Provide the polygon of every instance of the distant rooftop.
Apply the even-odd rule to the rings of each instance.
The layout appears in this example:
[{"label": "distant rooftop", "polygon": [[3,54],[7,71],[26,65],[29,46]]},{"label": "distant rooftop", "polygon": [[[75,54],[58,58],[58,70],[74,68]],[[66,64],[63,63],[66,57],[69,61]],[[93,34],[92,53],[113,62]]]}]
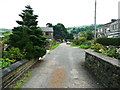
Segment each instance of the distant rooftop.
[{"label": "distant rooftop", "polygon": [[53,32],[53,28],[51,27],[39,27],[44,31],[49,32]]}]

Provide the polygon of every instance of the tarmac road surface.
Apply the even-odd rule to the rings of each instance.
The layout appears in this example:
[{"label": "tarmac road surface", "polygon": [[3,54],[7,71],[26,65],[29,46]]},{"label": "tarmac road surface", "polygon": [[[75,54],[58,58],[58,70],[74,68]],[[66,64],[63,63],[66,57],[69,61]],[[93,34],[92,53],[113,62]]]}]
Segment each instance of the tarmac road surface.
[{"label": "tarmac road surface", "polygon": [[85,58],[85,56],[84,49],[80,49],[77,47],[72,47],[69,45],[64,44],[66,43],[61,43],[56,49],[49,52],[46,56],[42,62],[40,61],[33,66],[33,72],[32,76],[26,85],[25,85],[21,88],[102,88],[102,86],[94,80],[92,76],[87,71],[84,66]]}]

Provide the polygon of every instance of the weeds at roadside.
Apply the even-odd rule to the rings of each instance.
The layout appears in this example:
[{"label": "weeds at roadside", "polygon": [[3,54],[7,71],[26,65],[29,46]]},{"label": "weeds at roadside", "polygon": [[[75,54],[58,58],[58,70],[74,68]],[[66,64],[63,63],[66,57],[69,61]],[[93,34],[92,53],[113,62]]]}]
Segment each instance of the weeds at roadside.
[{"label": "weeds at roadside", "polygon": [[31,70],[27,70],[29,71],[24,72],[18,79],[9,86],[9,88],[20,88],[26,84],[29,80],[32,75],[32,71]]}]

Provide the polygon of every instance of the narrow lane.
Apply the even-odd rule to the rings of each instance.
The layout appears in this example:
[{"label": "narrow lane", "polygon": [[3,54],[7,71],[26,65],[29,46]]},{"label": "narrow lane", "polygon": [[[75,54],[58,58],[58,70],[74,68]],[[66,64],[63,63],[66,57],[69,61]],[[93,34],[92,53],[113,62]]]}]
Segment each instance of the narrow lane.
[{"label": "narrow lane", "polygon": [[66,43],[62,43],[61,45],[54,50],[50,51],[50,53],[45,57],[43,62],[40,62],[40,61],[34,66],[33,70],[33,74],[31,78],[28,83],[24,86],[22,87],[25,88],[98,88],[103,87],[99,85],[86,70],[84,67],[85,55],[84,50],[76,47],[72,47],[69,45],[64,44]]}]

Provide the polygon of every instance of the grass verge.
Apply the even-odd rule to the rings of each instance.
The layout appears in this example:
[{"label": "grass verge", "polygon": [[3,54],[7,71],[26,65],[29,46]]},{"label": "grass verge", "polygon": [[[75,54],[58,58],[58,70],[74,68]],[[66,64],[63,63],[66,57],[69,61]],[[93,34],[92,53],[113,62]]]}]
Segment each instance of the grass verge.
[{"label": "grass verge", "polygon": [[73,44],[69,44],[73,47],[79,47],[81,45],[77,45],[72,43]]},{"label": "grass verge", "polygon": [[80,45],[79,49],[80,48],[85,49],[89,49],[91,47],[87,45]]},{"label": "grass verge", "polygon": [[51,47],[50,46],[50,50],[53,50],[58,47],[61,43],[59,43],[55,45]]}]

